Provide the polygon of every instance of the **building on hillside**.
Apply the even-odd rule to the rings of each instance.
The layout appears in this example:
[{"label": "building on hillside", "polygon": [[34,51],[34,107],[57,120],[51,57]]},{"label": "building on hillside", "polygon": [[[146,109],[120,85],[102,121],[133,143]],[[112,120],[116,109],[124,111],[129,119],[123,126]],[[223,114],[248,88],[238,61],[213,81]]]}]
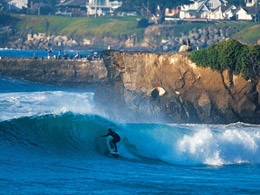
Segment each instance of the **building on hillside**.
[{"label": "building on hillside", "polygon": [[245,0],[246,6],[247,7],[251,7],[255,6],[255,5],[257,1],[258,0]]},{"label": "building on hillside", "polygon": [[111,15],[114,11],[116,9],[122,5],[122,2],[120,1],[115,1],[111,2],[108,0],[89,0],[89,2],[87,6],[87,15],[99,15],[97,16],[104,15]]},{"label": "building on hillside", "polygon": [[177,15],[178,14],[179,14],[181,8],[179,7],[175,8],[171,8],[173,9],[167,8],[165,10],[165,16],[168,17],[173,17]]},{"label": "building on hillside", "polygon": [[[237,6],[227,4],[227,2],[223,0],[194,0],[194,3],[189,5],[185,5],[181,7],[180,14],[180,19],[182,20],[195,21],[203,21],[224,20],[228,20],[232,19],[235,20],[239,20],[250,21],[259,16],[258,12],[255,8],[255,10],[251,9],[254,7],[244,7],[240,6],[236,7]],[[245,0],[247,4],[247,5],[251,5],[255,0]]]},{"label": "building on hillside", "polygon": [[253,19],[253,17],[248,10],[249,9],[242,8],[244,7],[238,7],[240,8],[236,9],[234,13],[233,13],[236,20],[247,20],[252,21]]},{"label": "building on hillside", "polygon": [[25,8],[28,8],[28,0],[9,0],[11,1],[6,1],[4,4],[4,10],[9,11],[13,10],[15,11],[19,11]]},{"label": "building on hillside", "polygon": [[58,15],[62,15],[85,16],[86,14],[86,5],[88,4],[88,0],[70,0],[68,1],[61,1],[57,6],[56,4],[57,9],[56,14]]},{"label": "building on hillside", "polygon": [[189,19],[196,19],[211,20],[213,15],[212,16],[212,11],[217,9],[217,8],[221,6],[225,6],[227,3],[226,1],[220,0],[195,0],[193,4],[187,5],[182,6],[180,12],[180,19],[184,19],[182,20]]},{"label": "building on hillside", "polygon": [[112,8],[109,4],[109,0],[89,0],[89,2],[87,6],[87,15],[99,15],[97,16],[103,15],[107,15],[111,13],[112,13]]},{"label": "building on hillside", "polygon": [[100,16],[101,15],[107,15],[113,13],[114,10],[122,5],[122,2],[116,1],[111,2],[108,0],[71,0],[67,1],[62,1],[56,6],[57,10],[56,14],[65,15],[81,16],[92,15]]},{"label": "building on hillside", "polygon": [[211,10],[211,17],[210,17],[211,19],[220,20],[228,20],[232,17],[233,17],[234,12],[233,14],[233,12],[237,9],[236,6],[232,5],[224,4],[226,5],[222,5],[218,7],[214,10]]}]

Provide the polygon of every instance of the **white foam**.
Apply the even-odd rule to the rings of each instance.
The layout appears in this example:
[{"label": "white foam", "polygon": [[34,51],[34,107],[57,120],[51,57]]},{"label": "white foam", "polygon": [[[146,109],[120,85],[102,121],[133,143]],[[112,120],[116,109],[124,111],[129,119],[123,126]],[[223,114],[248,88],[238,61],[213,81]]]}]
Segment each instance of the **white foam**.
[{"label": "white foam", "polygon": [[16,118],[23,116],[30,116],[38,114],[42,114],[51,113],[57,114],[69,111],[76,113],[84,114],[85,113],[89,113],[93,112],[94,105],[93,100],[93,92],[76,92],[54,91],[45,91],[43,92],[23,92],[1,93],[0,96],[0,121]]},{"label": "white foam", "polygon": [[193,125],[191,126],[187,125],[182,129],[178,129],[181,125],[170,126],[166,129],[164,125],[158,125],[154,126],[142,124],[127,127],[124,135],[129,143],[126,144],[126,148],[132,152],[144,157],[153,159],[157,159],[174,164],[200,164],[215,165],[219,166],[228,164],[251,163],[260,163],[260,130],[259,126],[242,126],[239,124],[231,125],[221,125],[217,126],[211,125]]}]

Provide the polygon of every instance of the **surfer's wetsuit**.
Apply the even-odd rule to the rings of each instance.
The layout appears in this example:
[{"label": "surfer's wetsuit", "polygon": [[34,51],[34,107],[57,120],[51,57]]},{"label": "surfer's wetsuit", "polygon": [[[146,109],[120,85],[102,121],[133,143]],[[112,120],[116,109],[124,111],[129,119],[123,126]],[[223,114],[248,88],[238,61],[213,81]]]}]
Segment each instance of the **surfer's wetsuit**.
[{"label": "surfer's wetsuit", "polygon": [[102,136],[103,137],[112,136],[113,138],[109,143],[111,147],[112,147],[116,150],[113,151],[117,152],[117,147],[116,142],[117,144],[120,140],[120,136],[116,133],[113,131],[111,130],[113,129],[108,129],[108,133],[107,134]]}]

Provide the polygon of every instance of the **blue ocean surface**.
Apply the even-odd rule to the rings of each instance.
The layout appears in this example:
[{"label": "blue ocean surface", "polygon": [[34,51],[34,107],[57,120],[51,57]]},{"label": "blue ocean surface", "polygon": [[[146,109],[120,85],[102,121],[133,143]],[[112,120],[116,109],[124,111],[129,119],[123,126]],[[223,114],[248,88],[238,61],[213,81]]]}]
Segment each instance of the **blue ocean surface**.
[{"label": "blue ocean surface", "polygon": [[63,59],[65,53],[66,54],[68,55],[68,58],[74,58],[77,53],[81,58],[86,58],[86,57],[94,52],[93,50],[71,50],[67,49],[63,50],[55,50],[51,48],[48,48],[40,50],[28,50],[16,49],[4,48],[0,48],[0,57],[16,58],[32,58],[36,57],[39,59],[47,59],[48,57],[48,51],[52,51],[50,53],[50,57],[53,58],[57,57],[59,54]]},{"label": "blue ocean surface", "polygon": [[[146,123],[121,122],[112,119],[101,110],[95,107],[94,92],[87,89],[74,89],[45,85],[14,79],[0,77],[0,184],[1,194],[260,194],[260,126],[256,125],[240,123],[221,125],[193,124],[184,124]],[[99,136],[106,134],[108,128],[111,128],[121,136],[121,140],[118,144],[119,156],[115,157],[109,153],[106,138]]]}]

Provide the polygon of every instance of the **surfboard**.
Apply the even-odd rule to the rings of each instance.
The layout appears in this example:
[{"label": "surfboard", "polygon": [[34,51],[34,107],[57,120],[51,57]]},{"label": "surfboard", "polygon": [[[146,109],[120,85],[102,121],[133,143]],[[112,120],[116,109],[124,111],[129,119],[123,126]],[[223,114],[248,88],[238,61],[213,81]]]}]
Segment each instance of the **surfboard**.
[{"label": "surfboard", "polygon": [[119,157],[119,153],[117,152],[115,152],[113,148],[110,148],[110,146],[108,146],[111,157],[112,156],[117,157],[115,158]]},{"label": "surfboard", "polygon": [[111,155],[118,157],[119,155],[119,153],[114,151],[114,148],[111,148],[109,143],[110,141],[110,140],[114,139],[109,136],[107,139],[107,146],[109,151]]},{"label": "surfboard", "polygon": [[115,155],[113,156],[118,156],[119,154],[120,153],[116,152],[110,150],[110,154]]}]

